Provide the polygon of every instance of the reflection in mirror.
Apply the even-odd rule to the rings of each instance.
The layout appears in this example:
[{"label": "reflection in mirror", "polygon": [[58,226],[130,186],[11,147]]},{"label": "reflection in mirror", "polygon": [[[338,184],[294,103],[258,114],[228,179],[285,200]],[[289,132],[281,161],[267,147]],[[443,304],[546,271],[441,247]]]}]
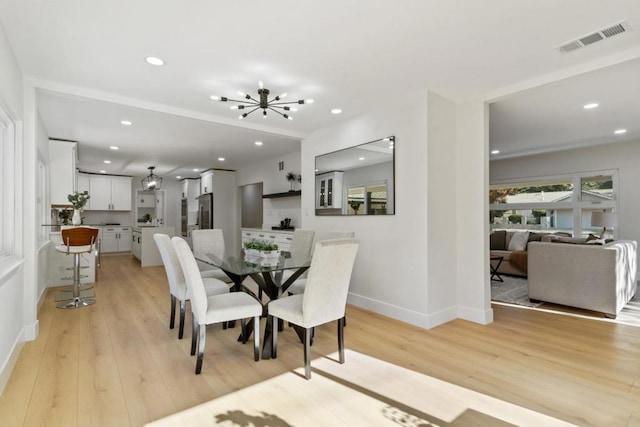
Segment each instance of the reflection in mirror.
[{"label": "reflection in mirror", "polygon": [[315,162],[316,173],[315,194],[316,215],[387,215],[395,213],[394,170],[395,136],[385,138],[316,157]]}]

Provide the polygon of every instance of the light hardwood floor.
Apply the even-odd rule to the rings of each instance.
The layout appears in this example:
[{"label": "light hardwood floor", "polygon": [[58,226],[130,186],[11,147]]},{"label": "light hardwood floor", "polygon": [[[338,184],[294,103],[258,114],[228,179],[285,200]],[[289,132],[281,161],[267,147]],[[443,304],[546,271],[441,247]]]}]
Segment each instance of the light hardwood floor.
[{"label": "light hardwood floor", "polygon": [[[191,331],[187,326],[184,340],[177,340],[177,329],[168,329],[169,295],[163,267],[142,268],[129,255],[103,257],[96,289],[98,304],[78,310],[57,310],[54,303],[55,290],[50,290],[39,312],[40,333],[37,339],[24,345],[11,378],[0,400],[0,426],[137,426],[268,379],[302,365],[302,349],[294,333],[288,327],[279,336],[278,359],[254,362],[251,344],[242,345],[236,342],[238,329],[224,330],[219,326],[209,328],[202,375],[194,375],[195,358],[189,355]],[[348,323],[345,334],[347,348],[440,379],[579,425],[608,426],[640,426],[640,328],[519,308],[494,305],[494,322],[487,326],[456,320],[429,330],[420,329],[355,307],[348,307]],[[312,351],[313,358],[336,351],[335,324],[318,327]]]}]

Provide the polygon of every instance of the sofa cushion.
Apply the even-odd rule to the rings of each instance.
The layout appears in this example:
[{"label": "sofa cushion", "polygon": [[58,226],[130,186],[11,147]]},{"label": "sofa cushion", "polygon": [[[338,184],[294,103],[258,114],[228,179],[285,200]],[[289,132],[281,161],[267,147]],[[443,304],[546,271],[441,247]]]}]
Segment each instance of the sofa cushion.
[{"label": "sofa cushion", "polygon": [[508,250],[513,251],[524,251],[527,245],[530,232],[515,232],[508,245]]},{"label": "sofa cushion", "polygon": [[500,230],[498,231],[494,231],[490,236],[490,250],[506,250],[506,230]]},{"label": "sofa cushion", "polygon": [[527,245],[528,247],[529,242],[536,241],[541,241],[542,239],[547,233],[540,233],[530,232],[529,235]]}]

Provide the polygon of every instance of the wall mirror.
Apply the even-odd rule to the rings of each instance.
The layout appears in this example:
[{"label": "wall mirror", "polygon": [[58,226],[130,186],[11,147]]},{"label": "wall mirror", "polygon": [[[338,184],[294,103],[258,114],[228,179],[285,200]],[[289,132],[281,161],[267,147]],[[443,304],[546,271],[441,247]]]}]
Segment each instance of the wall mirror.
[{"label": "wall mirror", "polygon": [[341,150],[321,155],[315,157],[315,209],[316,215],[391,215],[395,214],[394,167],[394,156],[396,145],[396,140],[394,136],[384,138]]}]

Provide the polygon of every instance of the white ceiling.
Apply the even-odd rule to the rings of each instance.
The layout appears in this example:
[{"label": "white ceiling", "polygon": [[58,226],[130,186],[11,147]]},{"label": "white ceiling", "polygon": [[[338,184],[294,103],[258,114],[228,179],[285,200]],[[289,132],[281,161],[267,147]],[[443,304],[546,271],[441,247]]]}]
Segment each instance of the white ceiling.
[{"label": "white ceiling", "polygon": [[[160,174],[186,174],[194,168],[222,167],[231,169],[298,149],[297,141],[314,130],[365,112],[393,97],[428,89],[459,102],[542,76],[587,66],[603,58],[619,56],[640,49],[640,2],[636,0],[536,0],[405,0],[393,3],[387,0],[280,0],[276,2],[201,0],[182,2],[167,0],[36,0],[0,1],[0,21],[23,72],[46,90],[39,91],[39,112],[50,136],[79,141],[80,168],[94,172],[105,168],[101,162],[108,156],[113,162],[107,172],[143,176],[152,162]],[[590,86],[576,85],[559,99],[532,93],[529,107],[516,108],[516,98],[503,100],[494,107],[498,120],[492,120],[491,139],[505,153],[525,152],[603,135],[594,128],[579,137],[565,130],[576,116],[563,120],[566,110],[581,104]],[[314,98],[316,103],[302,106],[292,122],[275,116],[264,119],[257,113],[240,122],[226,104],[209,100],[211,93],[234,98],[238,90],[254,93],[260,80],[274,93],[288,92],[289,99]],[[553,47],[625,19],[635,30],[566,55],[559,54]],[[613,91],[596,93],[601,100],[600,114],[620,100],[608,97]],[[167,61],[163,67],[152,67],[143,60],[151,54]],[[338,106],[345,112],[339,116],[331,115],[330,109]],[[125,118],[135,123],[126,129],[118,123]],[[258,138],[266,143],[259,149],[252,144]],[[109,144],[122,147],[117,153],[108,149]],[[221,155],[227,159],[222,166],[216,159]]]}]

